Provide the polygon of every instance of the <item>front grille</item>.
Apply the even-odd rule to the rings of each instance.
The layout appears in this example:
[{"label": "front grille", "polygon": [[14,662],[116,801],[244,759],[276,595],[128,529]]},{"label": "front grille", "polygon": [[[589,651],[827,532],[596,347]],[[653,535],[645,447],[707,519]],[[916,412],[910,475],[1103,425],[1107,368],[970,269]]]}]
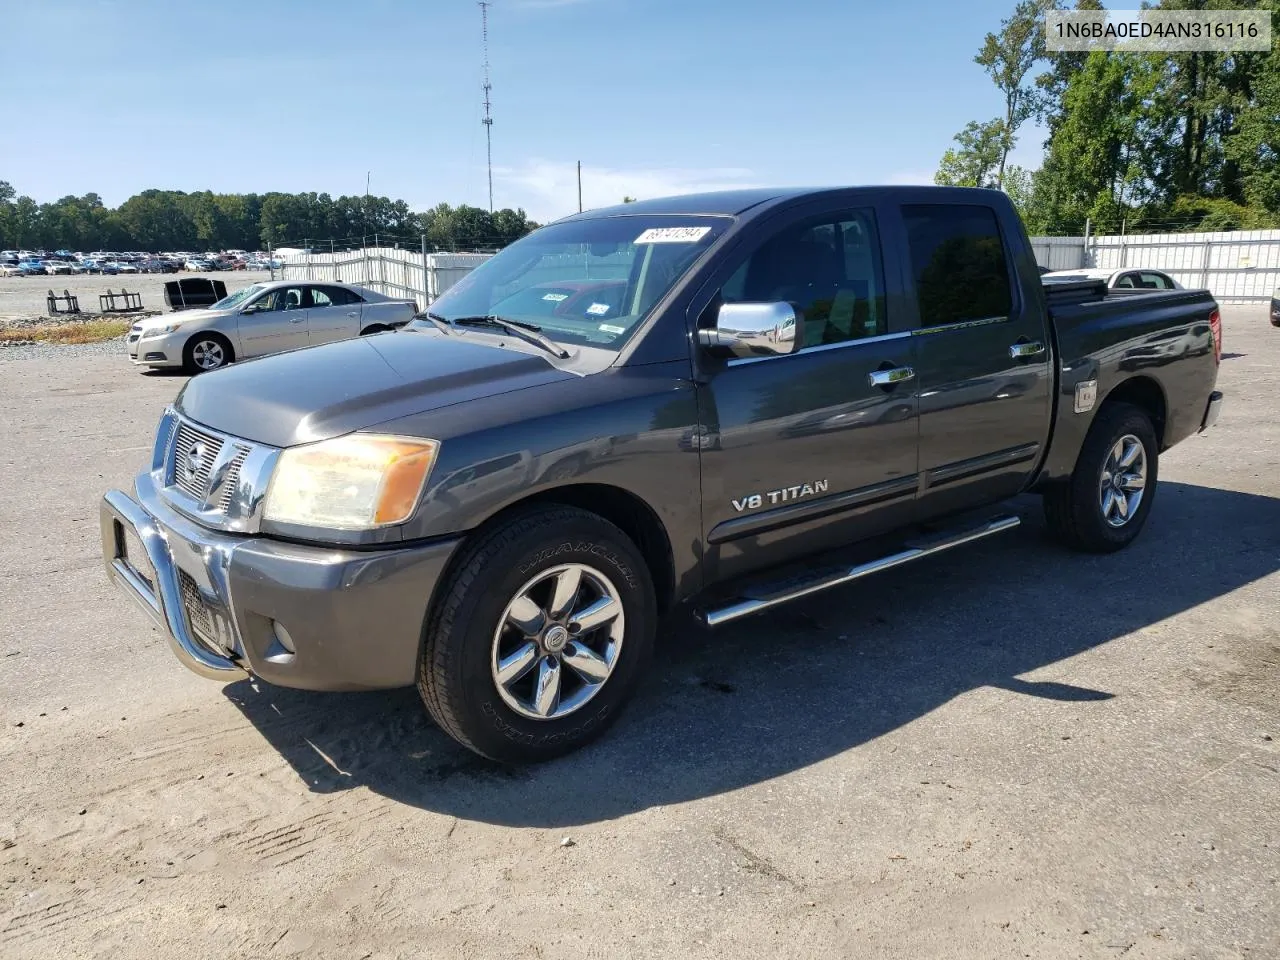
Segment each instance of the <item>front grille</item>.
[{"label": "front grille", "polygon": [[228,512],[239,484],[239,480],[242,467],[250,452],[249,448],[235,445],[235,455],[228,465],[227,471],[222,483],[222,490],[218,508],[224,513]]},{"label": "front grille", "polygon": [[203,502],[209,491],[210,474],[223,445],[223,440],[198,431],[185,422],[180,421],[172,451],[172,480],[177,487],[196,500]]},{"label": "front grille", "polygon": [[204,644],[216,650],[219,646],[213,617],[201,594],[198,586],[192,577],[184,571],[179,570],[179,581],[183,607],[190,630]]}]

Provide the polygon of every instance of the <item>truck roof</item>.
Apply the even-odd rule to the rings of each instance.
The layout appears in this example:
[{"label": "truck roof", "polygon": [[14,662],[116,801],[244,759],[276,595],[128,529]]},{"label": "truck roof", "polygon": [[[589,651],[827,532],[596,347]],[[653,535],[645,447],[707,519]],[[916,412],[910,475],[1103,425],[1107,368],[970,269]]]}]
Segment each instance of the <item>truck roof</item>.
[{"label": "truck roof", "polygon": [[917,202],[952,202],[971,201],[1002,193],[996,190],[928,185],[863,185],[757,188],[706,192],[651,199],[589,210],[567,216],[556,222],[630,215],[704,215],[735,216],[773,201],[794,199],[853,190],[884,191],[910,198]]}]

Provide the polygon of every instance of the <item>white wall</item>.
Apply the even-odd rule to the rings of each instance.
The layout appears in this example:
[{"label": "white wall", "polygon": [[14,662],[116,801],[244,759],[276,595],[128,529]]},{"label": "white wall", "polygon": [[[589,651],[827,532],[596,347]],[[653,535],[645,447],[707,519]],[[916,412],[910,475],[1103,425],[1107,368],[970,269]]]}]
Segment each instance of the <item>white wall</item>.
[{"label": "white wall", "polygon": [[388,296],[416,299],[419,308],[424,308],[474,268],[489,258],[491,254],[428,254],[424,256],[421,252],[396,248],[368,248],[356,251],[332,254],[325,253],[297,254],[285,257],[281,276],[288,279],[336,281],[360,285]]}]

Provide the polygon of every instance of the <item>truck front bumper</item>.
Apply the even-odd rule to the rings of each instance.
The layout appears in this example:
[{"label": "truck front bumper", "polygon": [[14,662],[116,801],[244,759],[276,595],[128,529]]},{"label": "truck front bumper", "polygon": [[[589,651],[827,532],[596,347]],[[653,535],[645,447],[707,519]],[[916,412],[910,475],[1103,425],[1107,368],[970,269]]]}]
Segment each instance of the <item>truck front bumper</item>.
[{"label": "truck front bumper", "polygon": [[135,482],[136,499],[117,489],[105,494],[100,508],[103,551],[108,577],[130,595],[163,631],[179,661],[201,676],[226,681],[252,674],[274,684],[310,690],[368,690],[410,686],[415,679],[424,620],[435,589],[459,541],[452,539],[408,547],[367,552],[290,544],[259,537],[221,533],[197,525],[161,501],[150,475],[144,474]]}]

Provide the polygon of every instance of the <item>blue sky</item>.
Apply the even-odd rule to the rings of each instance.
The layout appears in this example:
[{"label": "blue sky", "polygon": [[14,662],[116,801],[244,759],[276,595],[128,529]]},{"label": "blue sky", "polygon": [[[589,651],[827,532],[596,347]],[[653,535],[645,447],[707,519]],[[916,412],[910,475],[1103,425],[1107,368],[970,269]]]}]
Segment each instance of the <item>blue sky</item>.
[{"label": "blue sky", "polygon": [[[368,170],[374,193],[405,199],[417,210],[442,201],[487,206],[481,87],[480,13],[472,0],[30,0],[5,4],[2,72],[10,92],[0,122],[0,177],[41,202],[95,190],[112,206],[145,187],[228,192],[303,191],[362,194]],[[840,0],[494,0],[490,14],[496,206],[522,207],[543,221],[576,210],[575,162],[582,160],[586,207],[673,193],[751,185],[928,182],[953,135],[970,119],[989,119],[1002,111],[999,93],[972,59],[984,36],[1013,8],[1012,0],[880,2]],[[1038,166],[1042,133],[1026,127],[1014,161]]]}]

